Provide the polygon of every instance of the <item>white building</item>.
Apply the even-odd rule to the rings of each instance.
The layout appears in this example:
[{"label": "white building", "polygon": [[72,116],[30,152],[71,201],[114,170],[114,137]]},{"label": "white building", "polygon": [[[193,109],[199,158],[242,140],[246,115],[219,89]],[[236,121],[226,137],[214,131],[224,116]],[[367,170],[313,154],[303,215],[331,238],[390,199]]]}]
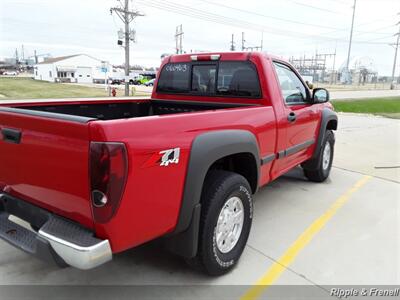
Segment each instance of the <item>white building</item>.
[{"label": "white building", "polygon": [[85,54],[74,55],[52,58],[48,59],[34,66],[34,78],[37,80],[42,80],[52,82],[90,83],[96,82],[100,83],[104,83],[104,80],[112,76],[112,66],[107,62],[102,61]]}]

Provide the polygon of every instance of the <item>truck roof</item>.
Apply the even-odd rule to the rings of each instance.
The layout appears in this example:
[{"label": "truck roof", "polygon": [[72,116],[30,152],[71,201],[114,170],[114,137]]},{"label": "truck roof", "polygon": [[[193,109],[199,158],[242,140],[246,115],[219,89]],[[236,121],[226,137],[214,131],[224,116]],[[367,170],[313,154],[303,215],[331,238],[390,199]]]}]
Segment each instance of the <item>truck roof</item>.
[{"label": "truck roof", "polygon": [[236,60],[241,61],[247,60],[250,56],[261,57],[269,59],[274,59],[285,60],[277,56],[271,55],[265,52],[248,52],[241,51],[237,52],[208,52],[180,54],[173,55],[165,57],[166,62],[176,63],[192,61],[192,56],[203,56],[220,55],[220,60]]}]

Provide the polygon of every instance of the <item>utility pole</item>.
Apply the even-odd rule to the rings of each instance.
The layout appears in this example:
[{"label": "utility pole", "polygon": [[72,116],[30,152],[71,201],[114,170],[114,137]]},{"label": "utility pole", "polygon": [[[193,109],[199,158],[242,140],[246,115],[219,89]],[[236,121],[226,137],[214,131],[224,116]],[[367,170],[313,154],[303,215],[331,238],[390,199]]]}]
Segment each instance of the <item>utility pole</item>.
[{"label": "utility pole", "polygon": [[235,45],[234,38],[234,34],[232,34],[231,42],[230,51],[235,51]]},{"label": "utility pole", "polygon": [[400,38],[400,22],[396,25],[399,25],[399,32],[394,35],[396,36],[397,34],[397,41],[395,45],[395,51],[393,67],[392,72],[391,80],[390,89],[394,89],[394,80],[396,67],[397,59],[397,55],[399,46]]},{"label": "utility pole", "polygon": [[184,36],[183,28],[182,24],[176,27],[175,41],[176,39],[176,54],[182,54],[183,52],[183,34]]},{"label": "utility pole", "polygon": [[125,52],[125,96],[129,96],[129,80],[128,80],[130,68],[130,41],[134,39],[133,35],[134,31],[131,31],[129,24],[138,16],[145,16],[137,11],[133,11],[129,10],[129,0],[124,0],[124,7],[113,7],[110,9],[111,15],[114,11],[124,24],[125,26],[125,33],[124,31],[125,38],[125,42],[124,46]]},{"label": "utility pole", "polygon": [[335,70],[336,62],[337,46],[336,44],[335,49],[335,51],[333,55],[333,62],[332,71],[333,77],[331,83],[332,85],[333,81],[336,85],[336,80],[337,76]]},{"label": "utility pole", "polygon": [[19,63],[19,57],[18,50],[16,47],[15,51],[15,55],[16,63],[15,63],[18,69]]},{"label": "utility pole", "polygon": [[348,75],[349,76],[350,76],[350,72],[349,67],[351,51],[352,42],[353,34],[354,23],[356,7],[356,1],[358,0],[354,0],[353,9],[352,19],[350,35],[348,51],[346,66],[346,71]]},{"label": "utility pole", "polygon": [[261,51],[263,51],[264,37],[264,32],[262,32],[261,41],[261,47],[260,45]]},{"label": "utility pole", "polygon": [[242,51],[262,51],[263,49],[263,31],[262,33],[261,40],[261,44],[258,46],[247,46],[246,48],[245,44],[246,40],[245,39],[245,34],[246,33],[242,32],[242,41],[241,45]]}]

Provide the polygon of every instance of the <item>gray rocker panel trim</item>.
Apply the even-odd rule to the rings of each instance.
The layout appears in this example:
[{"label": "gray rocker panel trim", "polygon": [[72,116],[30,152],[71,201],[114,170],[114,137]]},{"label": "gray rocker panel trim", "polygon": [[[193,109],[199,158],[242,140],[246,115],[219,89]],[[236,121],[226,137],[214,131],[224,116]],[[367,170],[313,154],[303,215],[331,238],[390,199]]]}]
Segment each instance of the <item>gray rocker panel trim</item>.
[{"label": "gray rocker panel trim", "polygon": [[276,159],[276,154],[271,154],[266,156],[262,158],[261,159],[261,165],[264,165],[269,163]]},{"label": "gray rocker panel trim", "polygon": [[259,178],[260,166],[260,162],[258,144],[256,138],[251,132],[243,130],[219,130],[202,134],[196,137],[192,145],[188,166],[182,202],[179,217],[174,233],[178,233],[184,231],[189,227],[194,208],[200,201],[201,194],[205,177],[211,165],[219,159],[233,154],[242,153],[250,153],[254,156],[257,167],[257,183]]},{"label": "gray rocker panel trim", "polygon": [[289,156],[307,148],[315,143],[315,139],[311,139],[299,144],[297,144],[286,149],[278,152],[278,158],[280,159]]},{"label": "gray rocker panel trim", "polygon": [[309,147],[315,143],[315,139],[311,139],[302,143],[294,145],[295,146],[290,147],[285,150],[285,156],[288,156],[296,153]]}]

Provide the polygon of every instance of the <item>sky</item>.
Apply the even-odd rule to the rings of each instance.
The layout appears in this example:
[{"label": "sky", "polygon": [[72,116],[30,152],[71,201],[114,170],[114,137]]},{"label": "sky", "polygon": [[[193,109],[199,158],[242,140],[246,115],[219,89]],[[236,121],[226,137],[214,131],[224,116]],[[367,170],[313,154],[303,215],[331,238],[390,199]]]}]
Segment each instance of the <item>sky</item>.
[{"label": "sky", "polygon": [[[146,66],[159,66],[162,53],[175,53],[175,31],[177,26],[182,24],[184,33],[183,44],[184,51],[228,51],[233,33],[236,49],[240,51],[242,31],[245,33],[245,46],[259,46],[263,36],[263,51],[285,58],[305,56],[309,57],[319,53],[337,53],[335,62],[332,55],[328,60],[328,66],[332,69],[334,62],[336,69],[346,61],[354,0],[229,0],[130,0],[130,7],[146,15],[135,19],[130,26],[136,30],[136,43],[131,45],[131,64],[138,64]],[[117,45],[118,31],[124,26],[116,14],[110,14],[110,8],[121,5],[118,0],[0,0],[0,58],[15,56],[16,47],[20,52],[23,44],[25,57],[31,57],[36,49],[38,54],[50,53],[53,57],[80,53],[84,53],[115,64],[122,64],[124,60],[124,49]],[[380,75],[391,75],[394,56],[394,47],[390,45],[396,42],[395,34],[399,32],[400,10],[400,0],[357,0],[355,15],[353,42],[351,56],[373,61]],[[400,73],[400,59],[398,59],[396,75]]]}]

